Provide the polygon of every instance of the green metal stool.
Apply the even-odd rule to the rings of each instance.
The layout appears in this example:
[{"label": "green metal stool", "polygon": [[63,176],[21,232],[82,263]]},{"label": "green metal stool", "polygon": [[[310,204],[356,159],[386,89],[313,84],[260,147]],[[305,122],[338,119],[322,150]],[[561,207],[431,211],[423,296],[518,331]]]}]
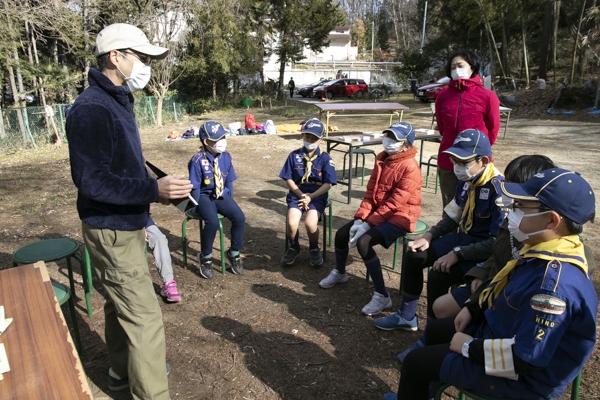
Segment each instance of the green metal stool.
[{"label": "green metal stool", "polygon": [[[459,400],[466,400],[467,398],[475,400],[512,400],[510,399],[504,399],[482,395],[474,393],[472,391],[456,388],[459,392]],[[580,383],[581,379],[581,371],[572,382],[571,393],[570,400],[578,400],[579,396]],[[436,393],[435,400],[441,400],[443,394],[446,389],[453,386],[449,384],[444,384],[439,387]]]},{"label": "green metal stool", "polygon": [[[185,212],[186,217],[182,224],[182,236],[183,258],[183,263],[184,269],[187,269],[187,248],[186,225],[189,220],[198,220],[199,222],[200,237],[199,241],[201,242],[201,234],[203,227],[203,221],[200,215],[194,211],[194,208],[193,208]],[[218,214],[219,227],[220,249],[222,274],[225,275],[226,273],[226,261],[225,250],[224,233],[222,223],[223,215]]]},{"label": "green metal stool", "polygon": [[[427,162],[422,164],[428,165],[427,166],[425,182],[425,188],[428,188],[428,184],[430,171],[430,167],[434,167],[436,168],[435,189],[435,195],[438,192],[439,176],[437,168],[438,168],[437,162],[438,156],[434,154],[435,155],[431,155]],[[431,160],[435,160],[436,162],[434,165]]]},{"label": "green metal stool", "polygon": [[[409,239],[417,238],[427,232],[429,228],[428,224],[421,220],[417,220],[415,231],[411,233],[408,233],[402,237],[403,242],[402,255],[402,261],[407,251],[407,247]],[[399,242],[400,238],[397,238],[394,245],[393,266],[393,270],[396,270],[397,266],[398,254],[398,250]],[[366,279],[369,280],[369,275],[368,270],[366,274]],[[402,273],[401,275],[401,285],[402,283]]]},{"label": "green metal stool", "polygon": [[86,261],[85,263],[77,252],[79,248],[79,243],[73,240],[66,238],[60,238],[58,239],[49,239],[36,242],[26,245],[16,250],[12,255],[13,266],[34,263],[40,261],[49,262],[66,259],[69,280],[71,292],[74,298],[75,291],[71,260],[72,257],[78,260],[80,264],[87,312],[90,317],[93,313],[90,297],[93,290],[91,271],[89,260],[89,256],[86,256]]},{"label": "green metal stool", "polygon": [[[355,164],[355,168],[354,177],[358,176],[357,175],[358,169],[358,156],[361,155],[362,157],[362,171],[361,186],[365,185],[364,184],[365,168],[365,155],[371,154],[376,158],[376,154],[372,149],[358,148],[353,151],[353,154],[356,155]],[[345,178],[345,174],[346,160],[349,153],[345,153],[343,161],[342,180],[346,179]],[[352,179],[352,176],[349,177]],[[351,170],[350,173],[351,176]]]},{"label": "green metal stool", "polygon": [[[326,205],[326,209],[328,208],[329,212],[325,211],[321,217],[323,224],[323,261],[327,260],[326,259],[326,247],[328,232],[329,234],[328,248],[332,246],[332,202],[328,195]],[[285,233],[286,231],[285,244],[285,251],[289,250],[288,249],[289,245],[287,238],[287,211],[286,214],[286,225]]]},{"label": "green metal stool", "polygon": [[69,287],[65,285],[55,282],[51,282],[54,292],[56,298],[60,306],[61,306],[68,301],[69,311],[70,311],[73,328],[73,334],[72,334],[79,356],[83,355],[82,354],[82,348],[78,326],[75,310],[73,298],[70,291]]}]

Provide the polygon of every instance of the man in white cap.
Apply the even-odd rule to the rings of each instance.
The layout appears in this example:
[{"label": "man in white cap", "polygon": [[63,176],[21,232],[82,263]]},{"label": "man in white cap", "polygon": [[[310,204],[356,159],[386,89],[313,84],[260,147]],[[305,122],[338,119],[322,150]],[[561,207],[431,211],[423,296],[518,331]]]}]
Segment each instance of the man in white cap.
[{"label": "man in white cap", "polygon": [[88,78],[90,86],[76,99],[67,119],[67,128],[72,178],[78,189],[77,209],[82,223],[83,238],[93,266],[104,287],[105,336],[110,366],[108,380],[110,390],[121,390],[129,387],[135,399],[169,399],[167,373],[170,367],[165,368],[166,352],[165,337],[161,311],[156,298],[146,258],[144,228],[147,222],[150,203],[157,202],[168,204],[169,199],[187,197],[192,187],[190,181],[181,176],[166,176],[157,180],[151,177],[145,168],[141,142],[133,110],[133,92],[143,89],[150,78],[152,60],[166,57],[168,49],[152,45],[141,30],[129,24],[112,24],[97,35],[95,53],[99,69],[90,69]]}]

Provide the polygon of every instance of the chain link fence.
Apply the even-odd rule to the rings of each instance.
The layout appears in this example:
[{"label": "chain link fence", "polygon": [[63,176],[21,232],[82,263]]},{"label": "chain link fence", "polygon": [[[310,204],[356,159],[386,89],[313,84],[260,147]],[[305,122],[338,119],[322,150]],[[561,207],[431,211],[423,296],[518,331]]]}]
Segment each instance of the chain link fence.
[{"label": "chain link fence", "polygon": [[[17,151],[22,149],[35,148],[62,141],[66,141],[65,125],[66,121],[65,111],[68,105],[63,103],[44,107],[4,108],[0,110],[0,154],[5,154]],[[158,99],[152,96],[135,98],[134,110],[139,128],[155,125]],[[162,105],[162,123],[166,124],[180,121],[183,115],[193,113],[193,104],[177,102],[175,97],[164,97]]]}]

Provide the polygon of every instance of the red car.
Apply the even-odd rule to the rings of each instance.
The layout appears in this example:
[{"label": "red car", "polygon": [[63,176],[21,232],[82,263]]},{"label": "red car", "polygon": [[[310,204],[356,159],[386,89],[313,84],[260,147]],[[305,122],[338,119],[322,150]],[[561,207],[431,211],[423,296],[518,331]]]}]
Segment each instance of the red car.
[{"label": "red car", "polygon": [[423,102],[435,101],[436,97],[439,92],[447,87],[451,78],[445,77],[438,80],[437,82],[428,84],[417,88],[417,92],[416,93],[415,98]]},{"label": "red car", "polygon": [[332,99],[334,97],[355,97],[359,99],[365,97],[368,93],[368,87],[364,80],[362,79],[344,78],[346,79],[339,79],[333,80],[321,86],[315,87],[312,92],[312,97]]}]

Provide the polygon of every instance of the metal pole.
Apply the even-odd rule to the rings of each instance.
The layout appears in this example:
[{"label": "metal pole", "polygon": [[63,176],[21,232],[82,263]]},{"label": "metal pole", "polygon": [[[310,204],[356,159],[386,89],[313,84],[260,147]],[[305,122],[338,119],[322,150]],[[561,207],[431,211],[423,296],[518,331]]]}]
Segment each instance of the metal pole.
[{"label": "metal pole", "polygon": [[426,25],[427,11],[428,3],[426,0],[425,4],[424,13],[423,25],[422,32],[422,37],[420,49],[420,53],[422,53],[423,52],[424,42],[425,33]]},{"label": "metal pole", "polygon": [[[372,42],[371,61],[374,61],[374,57],[373,53],[374,49],[374,19],[372,22]],[[372,16],[373,18],[375,17],[373,16]]]}]

